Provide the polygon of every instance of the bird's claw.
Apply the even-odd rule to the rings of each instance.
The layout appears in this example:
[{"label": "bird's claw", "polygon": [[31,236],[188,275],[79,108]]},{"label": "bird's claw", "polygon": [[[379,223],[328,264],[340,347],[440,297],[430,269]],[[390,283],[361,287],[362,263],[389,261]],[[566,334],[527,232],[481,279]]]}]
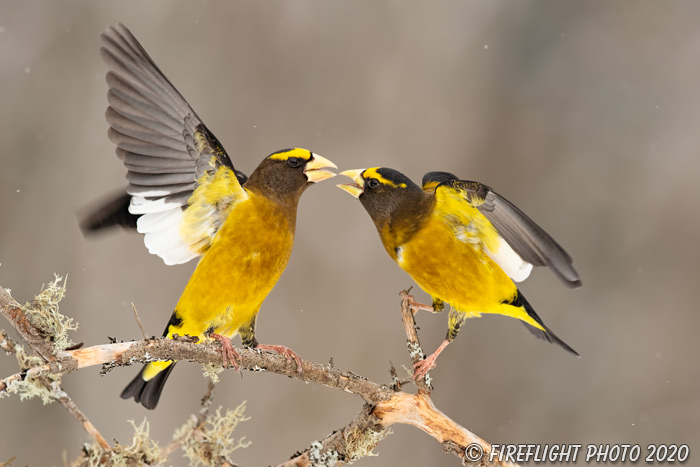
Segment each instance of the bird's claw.
[{"label": "bird's claw", "polygon": [[406,299],[408,303],[409,308],[414,316],[418,311],[422,310],[426,311],[435,312],[435,310],[433,306],[417,302],[412,295],[407,294]]},{"label": "bird's claw", "polygon": [[450,341],[445,339],[437,349],[434,353],[422,360],[415,363],[414,366],[414,372],[413,379],[417,381],[418,380],[426,376],[428,372],[436,367],[436,361],[438,357],[447,346],[449,345]]},{"label": "bird's claw", "polygon": [[279,345],[264,345],[260,344],[255,348],[258,350],[264,350],[272,352],[284,356],[287,362],[289,363],[293,360],[295,361],[297,368],[297,372],[300,376],[302,373],[302,361],[300,357],[291,349],[285,346]]},{"label": "bird's claw", "polygon": [[428,372],[436,367],[436,362],[437,356],[431,355],[423,360],[419,361],[414,364],[414,371],[413,380],[417,381],[418,380],[426,376]]},{"label": "bird's claw", "polygon": [[226,337],[216,333],[210,333],[209,336],[214,339],[220,342],[224,366],[233,366],[240,374],[240,355],[235,349],[232,345],[230,339]]}]

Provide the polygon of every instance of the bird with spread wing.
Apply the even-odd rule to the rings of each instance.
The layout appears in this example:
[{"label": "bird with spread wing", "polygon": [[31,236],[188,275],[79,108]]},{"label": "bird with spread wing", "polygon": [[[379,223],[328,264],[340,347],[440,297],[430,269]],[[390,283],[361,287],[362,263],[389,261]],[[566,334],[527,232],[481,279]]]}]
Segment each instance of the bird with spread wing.
[{"label": "bird with spread wing", "polygon": [[377,167],[340,172],[352,179],[354,183],[337,185],[358,199],[371,217],[388,254],[426,292],[433,298],[432,306],[414,303],[412,310],[424,309],[436,312],[441,311],[447,302],[450,306],[447,336],[434,353],[415,365],[414,378],[424,377],[435,365],[436,359],[449,343],[454,340],[466,319],[490,313],[505,315],[521,320],[530,332],[539,338],[557,344],[573,354],[579,355],[548,328],[514,283],[526,280],[534,266],[548,266],[570,287],[581,286],[579,276],[572,266],[572,259],[548,234],[514,205],[488,187],[477,182],[463,181],[446,172],[433,172],[426,174],[420,187],[395,169]]},{"label": "bird with spread wing", "polygon": [[[117,146],[116,153],[127,168],[127,192],[114,198],[86,217],[81,224],[84,231],[90,232],[114,225],[136,228],[142,235],[149,252],[158,255],[170,266],[201,258],[175,308],[163,334],[170,339],[174,334],[196,336],[200,341],[210,336],[221,341],[225,359],[236,365],[236,354],[229,340],[239,334],[245,347],[276,352],[296,361],[300,372],[300,358],[285,346],[258,344],[255,335],[256,318],[261,305],[287,266],[293,246],[298,202],[304,190],[312,184],[336,176],[330,169],[337,168],[332,162],[305,149],[287,149],[275,152],[264,159],[249,177],[235,169],[227,153],[182,96],[159,69],[130,31],[119,23],[102,33],[101,55],[107,64],[109,138]],[[158,361],[147,364],[120,395],[124,399],[133,398],[149,410],[155,408],[175,361]]]}]

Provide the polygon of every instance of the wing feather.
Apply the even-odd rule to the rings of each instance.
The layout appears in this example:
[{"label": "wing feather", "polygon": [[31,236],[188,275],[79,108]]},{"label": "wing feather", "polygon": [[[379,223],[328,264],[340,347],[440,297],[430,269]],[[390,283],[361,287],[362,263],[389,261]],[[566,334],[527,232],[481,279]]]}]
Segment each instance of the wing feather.
[{"label": "wing feather", "polygon": [[[248,178],[241,172],[235,170],[223,147],[181,95],[160,70],[129,30],[120,23],[107,29],[102,35],[101,55],[109,67],[106,79],[109,87],[106,117],[109,124],[108,137],[116,146],[117,155],[123,162],[127,170],[127,192],[131,197],[128,210],[131,215],[138,217],[135,223],[138,232],[145,234],[144,242],[151,253],[157,254],[168,264],[176,264],[188,261],[202,254],[209,246],[229,212],[238,203],[248,197],[242,185]],[[120,208],[124,203],[116,203],[113,209]]]},{"label": "wing feather", "polygon": [[456,180],[452,179],[442,182],[436,189],[436,196],[440,196],[449,191],[457,194],[470,206],[475,208],[486,217],[498,234],[521,259],[525,262],[537,266],[549,266],[569,287],[577,287],[581,285],[580,279],[572,264],[573,260],[555,240],[518,208],[505,198],[501,196],[489,187],[478,182]]}]

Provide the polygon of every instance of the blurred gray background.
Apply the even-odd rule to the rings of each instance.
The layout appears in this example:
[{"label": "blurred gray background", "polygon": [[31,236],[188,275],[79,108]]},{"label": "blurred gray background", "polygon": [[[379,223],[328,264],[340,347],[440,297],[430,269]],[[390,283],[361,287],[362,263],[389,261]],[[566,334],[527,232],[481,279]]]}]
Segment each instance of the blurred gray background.
[{"label": "blurred gray background", "polygon": [[[265,155],[289,146],[306,147],[333,160],[342,169],[382,165],[397,168],[416,180],[429,170],[448,170],[496,188],[545,228],[572,254],[585,286],[570,291],[547,270],[537,270],[521,288],[547,324],[582,355],[581,360],[534,338],[515,320],[492,316],[470,321],[433,371],[436,406],[492,443],[635,443],[690,443],[692,465],[700,454],[700,381],[698,365],[698,201],[700,94],[700,5],[693,2],[514,2],[486,1],[403,2],[399,1],[175,2],[1,1],[0,11],[0,282],[21,302],[28,300],[57,273],[68,274],[68,293],[60,309],[81,322],[74,339],[90,345],[141,337],[128,304],[135,302],[148,333],[160,334],[195,264],[169,267],[147,252],[139,236],[119,232],[94,239],[82,238],[76,216],[103,195],[125,186],[124,171],[107,136],[105,66],[98,55],[99,34],[109,23],[124,22],[226,147],[237,168],[250,173]],[[408,364],[397,293],[413,283],[384,252],[371,221],[358,202],[336,188],[333,180],[311,188],[301,200],[294,253],[286,272],[264,304],[257,324],[260,342],[288,345],[307,359],[334,364],[377,381],[389,382],[389,362]],[[358,397],[270,374],[238,374],[229,370],[218,387],[215,403],[230,408],[247,399],[250,420],[236,432],[254,443],[232,457],[244,466],[276,464],[350,420],[362,406]],[[197,407],[207,385],[197,364],[179,364],[155,412],[117,397],[137,368],[118,369],[101,378],[96,367],[64,377],[65,388],[107,439],[127,442],[132,432],[127,420],[150,419],[153,437],[163,445]],[[88,437],[59,404],[20,403],[17,397],[0,401],[0,462],[17,455],[14,465],[61,465],[63,453],[72,460]],[[433,439],[411,427],[399,426],[362,465],[458,465]],[[446,315],[419,314],[422,344],[431,353],[445,335]],[[16,372],[14,357],[0,357],[0,377]],[[177,453],[169,458],[174,465],[186,465]]]}]

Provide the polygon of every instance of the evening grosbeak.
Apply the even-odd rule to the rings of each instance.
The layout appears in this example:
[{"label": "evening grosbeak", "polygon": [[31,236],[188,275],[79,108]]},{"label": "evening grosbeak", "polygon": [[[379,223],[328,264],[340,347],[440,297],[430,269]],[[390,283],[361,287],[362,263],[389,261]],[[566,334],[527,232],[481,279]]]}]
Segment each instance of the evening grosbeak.
[{"label": "evening grosbeak", "polygon": [[487,313],[500,314],[519,319],[537,337],[557,344],[573,354],[579,355],[547,327],[515,285],[528,277],[533,266],[548,265],[570,288],[582,285],[568,254],[543,230],[514,205],[488,187],[477,182],[462,181],[447,172],[432,172],[425,175],[421,188],[397,170],[379,167],[340,172],[355,182],[338,186],[360,200],[373,221],[386,251],[397,264],[412,277],[419,286],[433,298],[433,306],[413,303],[412,310],[425,309],[436,312],[442,310],[444,303],[450,304],[447,336],[435,352],[415,365],[414,378],[424,377],[435,365],[437,357],[456,336],[465,319]]},{"label": "evening grosbeak", "polygon": [[[305,149],[285,149],[267,156],[249,177],[235,169],[223,147],[153,61],[127,28],[119,23],[102,34],[101,54],[110,69],[107,75],[109,106],[105,114],[110,127],[108,134],[127,170],[128,189],[91,214],[82,223],[83,230],[88,232],[115,225],[134,227],[143,234],[148,251],[159,256],[169,265],[200,259],[175,308],[163,334],[170,339],[174,334],[194,336],[201,340],[212,337],[221,341],[225,358],[236,366],[236,355],[229,341],[238,333],[245,347],[273,351],[295,359],[301,371],[300,359],[294,352],[283,346],[259,345],[255,337],[255,323],[259,309],[287,266],[293,246],[298,201],[308,186],[336,175],[328,169],[337,168],[332,162]],[[120,395],[126,399],[132,397],[148,409],[156,408],[164,384],[176,363],[170,360],[148,363]]]}]

